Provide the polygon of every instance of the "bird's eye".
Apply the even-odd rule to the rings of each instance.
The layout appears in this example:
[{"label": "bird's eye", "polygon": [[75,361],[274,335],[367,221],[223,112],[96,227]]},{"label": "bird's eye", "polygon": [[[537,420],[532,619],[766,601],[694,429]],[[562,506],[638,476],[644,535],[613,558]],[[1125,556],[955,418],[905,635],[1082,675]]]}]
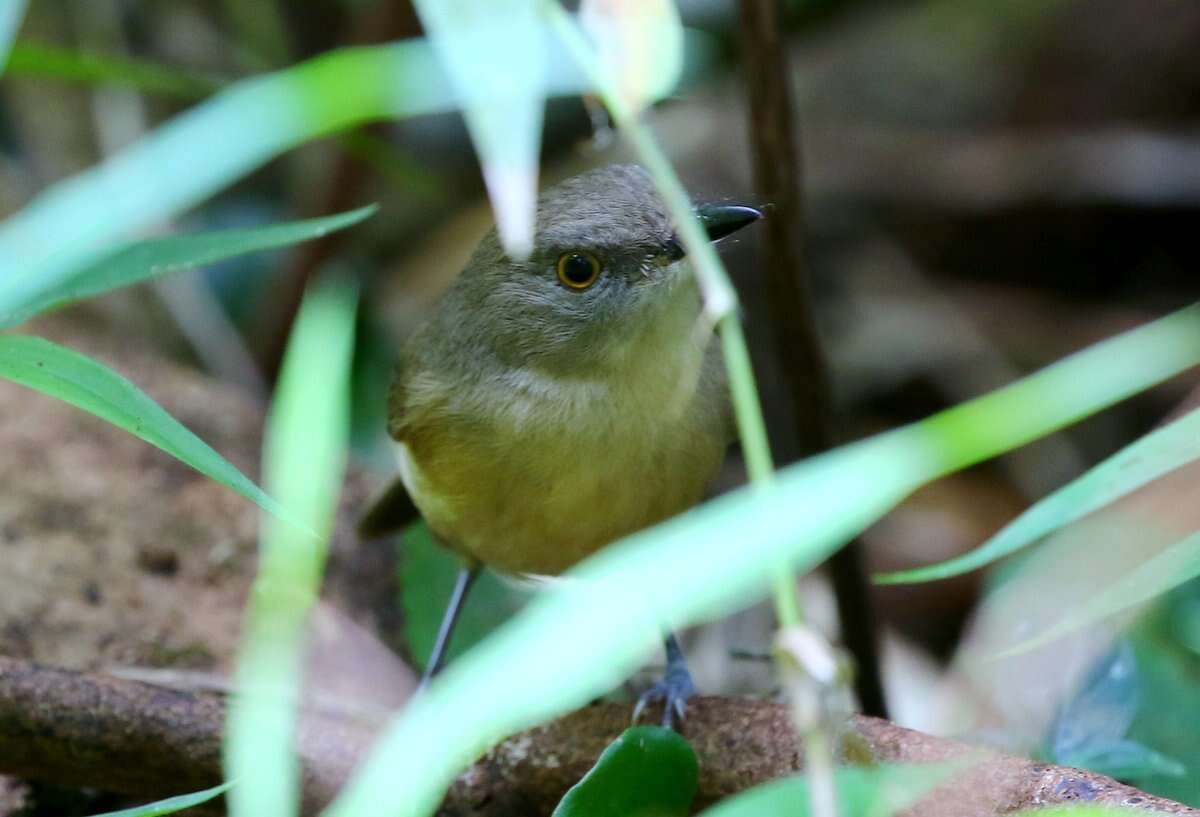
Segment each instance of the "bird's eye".
[{"label": "bird's eye", "polygon": [[557,262],[557,273],[559,281],[564,285],[573,290],[585,290],[594,284],[598,278],[602,268],[600,260],[593,254],[583,251],[572,251],[561,255]]}]

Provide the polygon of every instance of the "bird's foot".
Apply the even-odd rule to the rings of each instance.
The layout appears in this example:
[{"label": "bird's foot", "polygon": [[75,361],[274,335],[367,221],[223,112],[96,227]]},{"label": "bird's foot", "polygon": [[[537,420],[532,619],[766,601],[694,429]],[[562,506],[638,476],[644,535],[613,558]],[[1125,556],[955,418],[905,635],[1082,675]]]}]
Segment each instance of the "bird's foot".
[{"label": "bird's foot", "polygon": [[685,721],[688,701],[696,694],[695,685],[677,643],[671,636],[667,643],[667,666],[663,678],[648,689],[639,697],[633,712],[633,721],[638,721],[647,706],[661,701],[663,705],[662,726],[673,729]]}]

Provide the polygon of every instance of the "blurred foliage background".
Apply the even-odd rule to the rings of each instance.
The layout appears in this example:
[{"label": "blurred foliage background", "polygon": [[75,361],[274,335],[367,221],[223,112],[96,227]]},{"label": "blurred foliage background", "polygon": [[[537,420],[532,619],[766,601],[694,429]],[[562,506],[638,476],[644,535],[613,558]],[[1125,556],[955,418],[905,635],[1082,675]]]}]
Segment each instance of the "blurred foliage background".
[{"label": "blurred foliage background", "polygon": [[[787,5],[788,40],[808,199],[806,239],[820,324],[832,371],[839,433],[845,441],[925,416],[1196,299],[1200,204],[1200,8],[1193,0],[800,0]],[[336,212],[378,201],[380,213],[362,226],[286,250],[246,257],[107,297],[82,307],[91,318],[266,399],[307,282],[326,270],[348,271],[360,280],[363,300],[354,365],[353,456],[385,481],[393,468],[384,433],[385,393],[393,352],[462,264],[491,218],[472,146],[458,113],[370,126],[310,143],[274,161],[162,230],[251,226]],[[38,191],[97,162],[231,80],[281,67],[340,46],[390,41],[422,34],[412,7],[397,0],[173,0],[32,0],[0,89],[0,218],[16,211]],[[1054,762],[1089,766],[1165,796],[1200,806],[1200,583],[1182,585],[1105,651],[1057,646],[1053,659],[1018,661],[1002,686],[956,661],[982,627],[976,611],[985,588],[1005,579],[998,571],[925,585],[876,588],[890,706],[897,722],[941,734],[967,729],[1009,748],[1038,751]],[[1153,427],[1200,384],[1195,374],[1152,390],[1066,432],[924,489],[866,533],[870,570],[882,572],[941,560],[975,547],[1027,505]],[[723,0],[680,0],[690,45],[688,77],[676,97],[658,106],[649,119],[683,178],[699,197],[752,197],[737,5]],[[768,694],[773,683],[764,660],[774,624],[758,608],[692,634],[687,645],[704,692]],[[794,429],[771,356],[756,235],[748,234],[725,252],[740,293],[773,439],[785,441]],[[598,163],[631,159],[576,98],[549,101],[543,149],[543,185]],[[419,533],[400,558],[411,651],[422,653],[445,595],[450,565]],[[1061,554],[1056,570],[1041,572],[1037,590],[1065,598],[1088,591],[1091,539]],[[500,582],[473,598],[464,638],[475,636],[520,601]],[[828,588],[818,575],[802,581],[810,612],[836,633]],[[1153,507],[1154,521],[1169,528],[1196,523],[1185,488],[1176,500]],[[735,456],[720,483],[729,488],[745,479]],[[1029,701],[1053,689],[1037,717]]]}]

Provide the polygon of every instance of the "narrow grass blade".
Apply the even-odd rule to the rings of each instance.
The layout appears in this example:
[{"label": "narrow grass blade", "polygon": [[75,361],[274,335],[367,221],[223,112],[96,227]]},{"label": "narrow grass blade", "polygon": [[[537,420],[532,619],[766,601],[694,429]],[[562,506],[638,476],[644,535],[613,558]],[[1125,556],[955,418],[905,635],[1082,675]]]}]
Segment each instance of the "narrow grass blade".
[{"label": "narrow grass blade", "polygon": [[494,209],[498,234],[509,255],[524,259],[532,249],[536,205],[537,173],[545,94],[546,44],[537,8],[540,0],[415,0],[422,23],[452,79],[465,116]]},{"label": "narrow grass blade", "polygon": [[24,15],[26,7],[26,0],[5,0],[0,3],[0,73],[3,73],[10,54],[10,50]]},{"label": "narrow grass blade", "polygon": [[375,205],[336,215],[269,226],[163,237],[130,244],[64,280],[55,288],[46,291],[18,312],[0,314],[0,328],[10,327],[26,320],[38,313],[168,274],[256,252],[280,248],[319,237],[361,222],[376,211]]},{"label": "narrow grass blade", "polygon": [[768,485],[733,492],[668,522],[613,544],[569,573],[568,580],[539,595],[523,611],[451,666],[388,727],[362,768],[326,812],[331,817],[432,814],[453,776],[497,739],[569,710],[607,691],[627,677],[650,650],[664,623],[678,626],[724,615],[754,602],[781,565],[798,570],[812,567],[923,483],[1049,433],[1200,362],[1200,307],[1192,307],[1081,352],[1042,372],[922,422],[787,467]]},{"label": "narrow grass blade", "polygon": [[978,569],[1035,542],[1056,530],[1099,509],[1164,475],[1200,457],[1200,408],[1139,439],[1067,485],[1041,500],[977,549],[958,557],[934,565],[876,576],[875,581],[881,584],[911,583],[938,580]]},{"label": "narrow grass blade", "polygon": [[211,788],[196,792],[177,796],[157,801],[149,804],[96,815],[92,817],[158,817],[180,811],[200,805],[213,799],[230,789],[233,784],[228,782]]},{"label": "narrow grass blade", "polygon": [[1200,532],[1162,549],[1107,586],[1098,590],[1081,605],[1071,608],[1057,624],[1033,637],[991,656],[996,659],[1008,657],[1041,647],[1101,620],[1143,604],[1200,575]]},{"label": "narrow grass blade", "polygon": [[96,361],[69,349],[40,338],[10,334],[0,336],[0,377],[62,400],[97,416],[159,448],[200,472],[235,491],[280,518],[291,518],[279,504],[123,376]]},{"label": "narrow grass blade", "polygon": [[[889,817],[908,808],[934,789],[968,766],[963,763],[935,763],[937,764],[884,765],[868,768],[845,767],[837,769],[834,774],[840,807],[838,814],[842,817]],[[809,807],[809,783],[806,776],[794,776],[762,784],[725,799],[701,813],[701,817],[759,817],[763,815],[793,815],[797,817],[816,817]]]},{"label": "narrow grass blade", "polygon": [[264,519],[259,573],[252,591],[226,732],[225,761],[229,777],[253,782],[235,789],[230,794],[231,815],[246,817],[291,817],[299,808],[299,766],[294,754],[295,719],[301,681],[305,620],[319,590],[344,469],[349,430],[349,379],[354,333],[355,292],[344,284],[324,284],[310,293],[302,306],[287,351],[269,423],[264,459],[265,483],[302,516],[312,535],[268,517]]},{"label": "narrow grass blade", "polygon": [[224,84],[220,79],[143,60],[111,56],[84,51],[72,50],[23,40],[14,44],[9,55],[8,69],[9,75],[50,78],[92,84],[118,85],[153,94],[189,101],[199,100],[216,92]]}]

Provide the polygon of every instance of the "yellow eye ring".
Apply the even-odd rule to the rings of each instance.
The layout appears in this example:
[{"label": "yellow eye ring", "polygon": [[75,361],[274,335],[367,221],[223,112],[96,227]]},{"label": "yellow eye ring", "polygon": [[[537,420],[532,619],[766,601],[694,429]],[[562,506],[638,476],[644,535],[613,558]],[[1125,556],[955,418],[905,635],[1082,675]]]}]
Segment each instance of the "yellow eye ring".
[{"label": "yellow eye ring", "polygon": [[576,250],[562,254],[558,259],[556,267],[559,281],[565,286],[573,290],[582,291],[592,286],[597,280],[602,269],[602,264],[596,256],[588,252]]}]

